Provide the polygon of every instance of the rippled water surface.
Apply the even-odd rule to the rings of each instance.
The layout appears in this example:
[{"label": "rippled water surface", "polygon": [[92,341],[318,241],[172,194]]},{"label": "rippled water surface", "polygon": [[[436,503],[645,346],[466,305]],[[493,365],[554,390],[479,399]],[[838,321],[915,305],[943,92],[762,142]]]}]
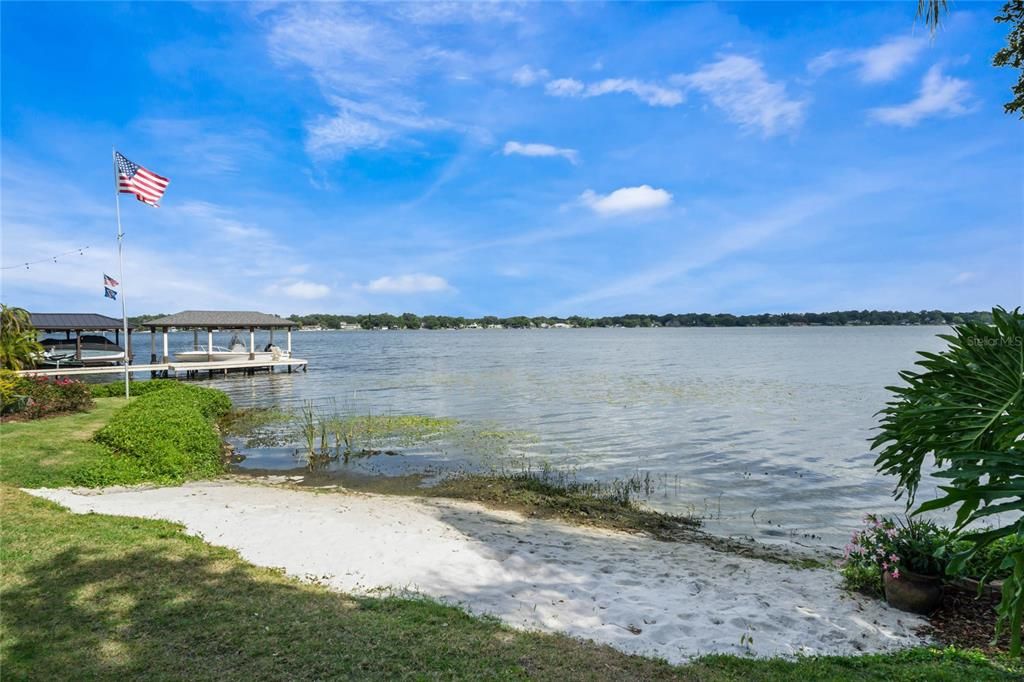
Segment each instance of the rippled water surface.
[{"label": "rippled water surface", "polygon": [[[709,531],[835,545],[841,545],[866,511],[899,510],[889,495],[893,481],[875,475],[868,443],[877,412],[887,399],[884,387],[898,381],[898,370],[911,367],[917,351],[943,348],[939,327],[806,327],[802,328],[698,329],[491,330],[392,332],[304,332],[294,334],[294,355],[310,360],[308,373],[226,377],[212,381],[241,405],[279,405],[295,409],[307,398],[341,411],[382,414],[417,414],[455,418],[464,424],[525,434],[497,450],[457,443],[417,448],[394,460],[407,470],[453,467],[484,468],[519,457],[575,469],[579,478],[608,480],[649,473],[656,485],[648,503],[665,511],[694,511],[708,518]],[[294,449],[249,450],[249,466],[296,467]]]}]

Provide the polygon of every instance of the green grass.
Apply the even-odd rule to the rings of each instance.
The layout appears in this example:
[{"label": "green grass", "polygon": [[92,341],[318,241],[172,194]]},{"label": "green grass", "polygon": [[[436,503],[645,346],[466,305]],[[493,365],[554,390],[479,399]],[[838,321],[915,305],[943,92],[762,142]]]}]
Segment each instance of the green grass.
[{"label": "green grass", "polygon": [[21,487],[58,487],[76,484],[76,479],[84,470],[101,464],[110,457],[109,450],[90,439],[127,402],[122,398],[97,398],[91,411],[32,421],[3,423],[0,429],[0,483]]},{"label": "green grass", "polygon": [[229,410],[230,402],[221,391],[177,384],[127,401],[122,398],[95,398],[96,407],[92,411],[53,418],[7,423],[0,430],[0,445],[5,453],[0,463],[0,482],[21,487],[37,487],[127,485],[145,482],[172,483],[190,479],[214,477],[224,470],[220,439],[213,420]]},{"label": "green grass", "polygon": [[2,555],[2,660],[5,679],[77,679],[120,678],[229,680],[436,677],[521,679],[531,675],[562,679],[604,676],[667,680],[676,672],[668,665],[556,636],[515,633],[490,620],[474,619],[461,611],[424,600],[352,598],[291,580],[272,570],[252,567],[230,550],[213,547],[185,534],[176,524],[119,517],[68,514],[55,505],[6,488],[2,493],[4,512]]},{"label": "green grass", "polygon": [[0,533],[0,661],[4,679],[262,680],[373,679],[729,680],[1019,680],[1022,672],[976,654],[918,650],[883,656],[801,658],[794,661],[708,657],[680,667],[562,636],[520,632],[427,600],[356,598],[288,578],[277,571],[251,566],[231,550],[211,546],[167,522],[90,514],[76,515],[10,487],[67,484],[78,467],[108,455],[88,439],[124,401],[100,399],[94,411],[36,422],[0,424],[0,501],[4,517]]}]

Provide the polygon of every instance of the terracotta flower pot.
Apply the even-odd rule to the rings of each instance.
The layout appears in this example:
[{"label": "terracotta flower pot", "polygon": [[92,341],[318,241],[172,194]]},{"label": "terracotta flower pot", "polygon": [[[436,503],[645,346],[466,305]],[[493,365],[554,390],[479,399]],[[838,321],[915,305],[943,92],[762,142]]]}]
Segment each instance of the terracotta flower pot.
[{"label": "terracotta flower pot", "polygon": [[941,604],[943,596],[943,585],[941,576],[927,576],[901,570],[897,579],[889,571],[883,574],[884,590],[887,603],[898,609],[914,613],[926,615],[930,614]]}]

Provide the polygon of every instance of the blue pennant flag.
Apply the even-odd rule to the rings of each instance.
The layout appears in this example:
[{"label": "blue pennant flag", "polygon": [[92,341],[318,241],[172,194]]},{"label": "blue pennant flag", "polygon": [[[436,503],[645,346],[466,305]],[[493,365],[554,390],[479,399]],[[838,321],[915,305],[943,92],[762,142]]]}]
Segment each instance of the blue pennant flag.
[{"label": "blue pennant flag", "polygon": [[116,300],[117,296],[117,292],[109,287],[104,287],[104,293],[105,297]]}]

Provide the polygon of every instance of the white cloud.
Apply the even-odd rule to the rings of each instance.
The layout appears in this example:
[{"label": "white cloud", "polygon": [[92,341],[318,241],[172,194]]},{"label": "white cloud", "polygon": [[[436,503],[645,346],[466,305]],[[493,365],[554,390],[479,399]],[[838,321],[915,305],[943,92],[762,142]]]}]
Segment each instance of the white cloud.
[{"label": "white cloud", "polygon": [[521,21],[522,17],[518,11],[519,7],[513,4],[489,1],[475,2],[445,1],[447,2],[404,2],[384,3],[380,6],[398,19],[420,25],[482,23],[507,23]]},{"label": "white cloud", "polygon": [[683,93],[676,89],[634,79],[607,79],[587,85],[580,81],[568,77],[551,81],[546,84],[546,91],[549,95],[565,97],[594,97],[610,94],[625,93],[632,94],[649,105],[653,106],[674,107],[683,101]]},{"label": "white cloud", "polygon": [[271,141],[265,130],[234,120],[230,125],[214,120],[177,118],[147,118],[134,122],[131,126],[158,147],[176,150],[176,157],[189,160],[189,175],[215,175],[237,174],[244,168],[253,164],[264,163],[269,154],[268,148]]},{"label": "white cloud", "polygon": [[534,157],[562,157],[574,164],[578,164],[578,154],[577,150],[566,148],[558,148],[551,145],[539,143],[522,143],[515,141],[508,141],[504,146],[503,151],[504,155],[520,155]]},{"label": "white cloud", "polygon": [[917,98],[902,105],[875,108],[870,111],[871,117],[880,122],[906,127],[915,125],[924,118],[938,115],[953,116],[969,113],[968,101],[970,96],[968,81],[943,75],[940,66],[936,65],[929,69],[922,81]]},{"label": "white cloud", "polygon": [[550,75],[547,69],[542,68],[536,69],[528,65],[523,65],[514,72],[511,76],[512,81],[521,87],[527,87],[537,82],[547,79]]},{"label": "white cloud", "polygon": [[313,300],[323,298],[330,294],[331,290],[327,285],[300,280],[284,285],[272,285],[265,290],[267,294],[272,295],[282,294],[291,298],[306,300]]},{"label": "white cloud", "polygon": [[381,147],[395,134],[395,130],[387,130],[368,120],[358,118],[349,112],[343,110],[333,117],[322,116],[307,125],[307,134],[306,149],[311,155],[320,157],[338,155],[352,149]]},{"label": "white cloud", "polygon": [[692,74],[683,74],[673,77],[673,82],[700,91],[709,98],[714,105],[723,110],[730,119],[746,129],[759,129],[766,137],[799,127],[803,123],[807,101],[789,98],[784,83],[769,80],[760,62],[745,56],[733,55],[724,57]]},{"label": "white cloud", "polygon": [[927,44],[925,38],[910,36],[891,38],[875,46],[858,50],[832,49],[811,60],[808,64],[808,71],[813,75],[818,76],[846,64],[858,64],[858,78],[865,83],[885,82],[893,79],[918,57]]},{"label": "white cloud", "polygon": [[848,51],[837,49],[831,49],[810,60],[807,65],[808,72],[815,76],[820,76],[836,68],[845,62],[848,55]]},{"label": "white cloud", "polygon": [[549,81],[544,88],[549,95],[566,97],[575,96],[580,96],[584,91],[585,87],[583,83],[574,79],[568,78],[563,78]]},{"label": "white cloud", "polygon": [[895,39],[871,48],[866,49],[856,53],[855,60],[860,63],[859,75],[862,81],[869,83],[887,81],[893,78],[906,66],[910,64],[925,47],[926,43],[923,38],[909,37]]},{"label": "white cloud", "polygon": [[580,197],[580,202],[600,215],[617,215],[647,211],[668,206],[672,203],[673,198],[672,194],[663,189],[656,189],[646,184],[641,186],[620,188],[606,195],[600,195],[589,189],[582,193]]},{"label": "white cloud", "polygon": [[318,158],[338,158],[355,149],[381,147],[418,131],[458,128],[452,122],[424,114],[427,105],[410,95],[422,79],[432,75],[472,72],[477,64],[460,51],[447,48],[425,20],[421,29],[408,32],[400,22],[434,18],[442,22],[459,15],[457,6],[437,13],[427,7],[418,18],[403,10],[391,16],[376,14],[366,7],[355,4],[289,4],[268,19],[268,46],[272,57],[282,66],[300,65],[310,74],[334,110],[332,114],[322,115],[307,122],[307,151]]},{"label": "white cloud", "polygon": [[976,277],[976,273],[968,271],[963,271],[965,272],[961,272],[951,279],[951,284],[958,285],[965,284],[975,279]]},{"label": "white cloud", "polygon": [[590,97],[613,93],[630,93],[652,106],[674,107],[683,101],[683,94],[678,90],[640,81],[633,79],[607,79],[588,86],[586,96]]},{"label": "white cloud", "polygon": [[237,219],[232,211],[225,207],[205,201],[185,199],[175,208],[207,231],[211,238],[230,241],[258,248],[278,248],[271,231],[248,224]]},{"label": "white cloud", "polygon": [[385,276],[371,281],[365,285],[356,285],[357,289],[371,293],[384,294],[400,294],[429,293],[447,291],[452,289],[448,282],[440,276],[423,274],[407,274],[409,275]]}]

